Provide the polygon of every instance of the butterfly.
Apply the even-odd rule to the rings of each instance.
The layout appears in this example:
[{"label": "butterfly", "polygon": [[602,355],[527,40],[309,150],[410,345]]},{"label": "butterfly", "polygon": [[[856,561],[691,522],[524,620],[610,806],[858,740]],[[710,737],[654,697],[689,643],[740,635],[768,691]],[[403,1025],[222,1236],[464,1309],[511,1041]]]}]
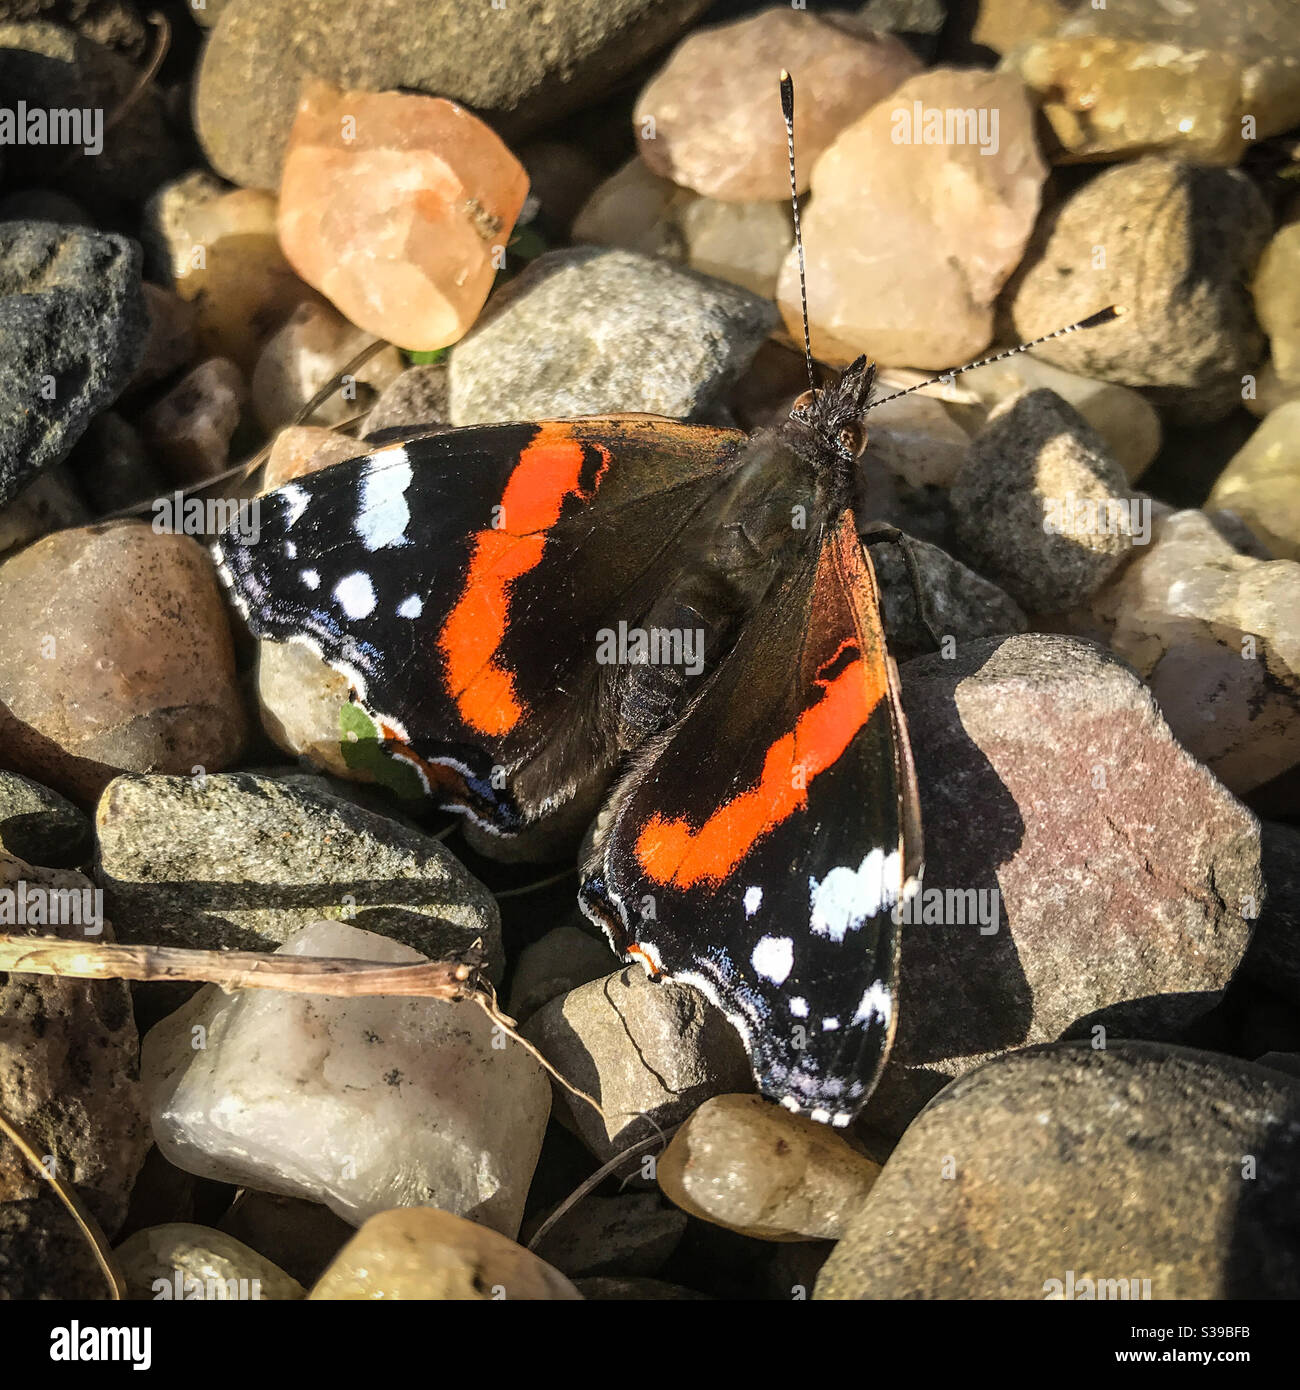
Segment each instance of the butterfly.
[{"label": "butterfly", "polygon": [[[418,431],[264,495],[256,538],[232,528],[212,547],[221,577],[256,637],[304,644],[349,680],[353,698],[379,729],[385,753],[412,769],[431,798],[497,836],[514,837],[561,817],[593,822],[582,853],[579,903],[627,962],[703,991],[742,1035],[760,1092],[796,1113],[844,1127],[860,1112],[884,1064],[895,1028],[900,905],[919,889],[923,858],[918,796],[896,666],[887,649],[877,584],[851,502],[876,369],[860,357],[832,385],[816,385],[804,311],[810,386],[779,425],[749,433],[646,417],[610,417]],[[781,88],[793,174],[793,91],[784,73]],[[905,536],[885,526],[874,534],[907,545]],[[1063,332],[1106,320],[1109,310]]]}]

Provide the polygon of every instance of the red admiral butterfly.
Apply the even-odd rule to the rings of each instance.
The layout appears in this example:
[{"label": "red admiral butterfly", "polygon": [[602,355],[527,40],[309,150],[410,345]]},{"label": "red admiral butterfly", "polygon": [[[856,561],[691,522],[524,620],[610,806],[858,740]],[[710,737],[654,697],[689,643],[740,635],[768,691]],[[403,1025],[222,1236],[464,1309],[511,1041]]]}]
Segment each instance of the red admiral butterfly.
[{"label": "red admiral butterfly", "polygon": [[[425,432],[285,485],[264,498],[257,541],[231,530],[213,547],[221,574],[257,637],[304,643],[345,675],[394,756],[417,770],[430,797],[503,837],[608,794],[583,859],[580,904],[627,960],[638,960],[651,976],[691,983],[722,1008],[744,1038],[761,1092],[796,1112],[845,1126],[869,1096],[894,1034],[898,935],[893,910],[918,888],[923,859],[916,787],[895,666],[887,651],[876,581],[851,508],[854,463],[862,451],[875,367],[859,357],[832,386],[816,387],[804,313],[810,387],[781,426],[751,434],[647,418],[582,419]],[[596,644],[610,634],[633,635],[625,650],[662,638],[678,660],[601,662]],[[793,174],[793,91],[784,73],[781,86]],[[1112,309],[1061,332],[1114,318]],[[875,533],[907,544],[893,527]]]}]

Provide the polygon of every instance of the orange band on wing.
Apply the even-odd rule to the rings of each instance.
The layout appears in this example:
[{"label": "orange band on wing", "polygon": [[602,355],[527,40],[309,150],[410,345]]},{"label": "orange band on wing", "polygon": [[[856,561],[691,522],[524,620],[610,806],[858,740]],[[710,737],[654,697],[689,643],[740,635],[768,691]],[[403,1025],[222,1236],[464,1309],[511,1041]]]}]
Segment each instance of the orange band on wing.
[{"label": "orange band on wing", "polygon": [[499,737],[515,728],[526,712],[516,693],[513,675],[496,659],[508,626],[511,582],[535,567],[542,558],[548,529],[558,521],[565,499],[572,494],[589,501],[609,466],[609,452],[596,444],[603,462],[589,492],[582,492],[581,477],[585,457],[583,445],[564,424],[541,425],[532,442],[523,450],[507,484],[501,501],[501,527],[477,532],[462,595],[443,625],[438,643],[444,659],[447,686],[466,725],[482,733]]},{"label": "orange band on wing", "polygon": [[807,803],[807,782],[837,762],[885,693],[887,678],[883,662],[866,663],[860,658],[848,663],[838,675],[824,685],[822,699],[799,715],[793,732],[776,741],[768,750],[758,784],[717,809],[697,831],[682,819],[668,820],[656,813],[640,831],[636,847],[641,866],[652,880],[685,888],[702,881],[718,884],[733,870],[759,839]]}]

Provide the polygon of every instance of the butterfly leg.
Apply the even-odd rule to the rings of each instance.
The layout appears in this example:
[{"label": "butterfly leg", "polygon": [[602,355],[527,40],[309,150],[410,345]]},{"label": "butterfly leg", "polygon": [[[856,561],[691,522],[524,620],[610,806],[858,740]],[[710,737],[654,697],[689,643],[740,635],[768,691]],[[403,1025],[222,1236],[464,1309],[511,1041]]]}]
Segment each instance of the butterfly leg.
[{"label": "butterfly leg", "polygon": [[883,522],[876,522],[859,531],[859,539],[865,545],[877,540],[897,545],[901,551],[908,573],[919,617],[936,650],[941,649],[942,641],[932,621],[929,602],[920,578],[920,573],[911,538],[903,530]]}]

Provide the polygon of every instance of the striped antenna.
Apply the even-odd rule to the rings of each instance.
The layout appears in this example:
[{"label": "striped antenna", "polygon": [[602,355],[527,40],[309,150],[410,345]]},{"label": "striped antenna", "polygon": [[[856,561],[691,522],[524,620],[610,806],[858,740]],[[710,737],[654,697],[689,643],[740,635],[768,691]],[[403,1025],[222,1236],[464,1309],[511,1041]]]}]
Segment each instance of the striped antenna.
[{"label": "striped antenna", "polygon": [[790,74],[784,68],[780,75],[781,106],[786,130],[795,243],[798,263],[805,359],[811,391],[815,398],[817,390],[811,346],[806,284],[805,256],[801,232],[797,188],[794,136],[794,89]]},{"label": "striped antenna", "polygon": [[999,353],[947,371],[907,388],[869,402],[864,410],[869,410],[912,393],[937,384],[947,384],[957,375],[1012,357],[1054,339],[1110,322],[1123,316],[1127,312],[1123,306],[1112,305],[1084,319],[1035,339]]}]

